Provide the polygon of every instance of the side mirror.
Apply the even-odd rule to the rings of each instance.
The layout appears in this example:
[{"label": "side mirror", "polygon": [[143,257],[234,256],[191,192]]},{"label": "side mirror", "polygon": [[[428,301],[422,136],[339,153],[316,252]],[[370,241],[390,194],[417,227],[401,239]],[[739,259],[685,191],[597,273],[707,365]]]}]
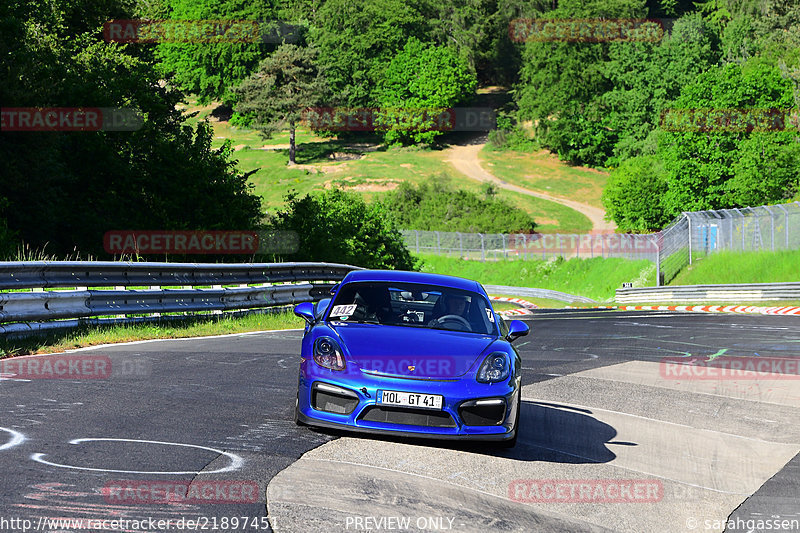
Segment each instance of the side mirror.
[{"label": "side mirror", "polygon": [[314,304],[314,312],[315,320],[320,320],[324,314],[328,307],[331,301],[331,298],[326,298],[319,301]]},{"label": "side mirror", "polygon": [[314,304],[311,302],[304,302],[297,305],[294,309],[294,314],[298,316],[303,318],[306,322],[310,324],[314,322]]},{"label": "side mirror", "polygon": [[528,335],[530,329],[528,325],[521,321],[517,320],[512,320],[509,325],[509,331],[506,337],[511,343],[514,340],[519,337]]}]

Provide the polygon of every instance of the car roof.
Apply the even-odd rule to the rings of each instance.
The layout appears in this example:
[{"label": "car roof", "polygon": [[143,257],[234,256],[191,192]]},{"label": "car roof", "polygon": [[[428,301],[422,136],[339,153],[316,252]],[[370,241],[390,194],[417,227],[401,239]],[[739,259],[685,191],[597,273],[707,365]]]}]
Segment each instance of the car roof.
[{"label": "car roof", "polygon": [[383,281],[417,283],[424,284],[437,285],[445,287],[477,292],[486,294],[479,283],[475,281],[463,278],[453,276],[438,274],[416,272],[393,270],[356,270],[347,274],[342,283],[369,281]]}]

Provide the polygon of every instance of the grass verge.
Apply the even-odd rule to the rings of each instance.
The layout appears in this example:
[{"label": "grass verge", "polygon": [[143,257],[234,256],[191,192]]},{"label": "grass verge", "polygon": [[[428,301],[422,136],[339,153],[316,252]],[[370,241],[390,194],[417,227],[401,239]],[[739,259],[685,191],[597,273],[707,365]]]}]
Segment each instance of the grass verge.
[{"label": "grass verge", "polygon": [[613,299],[616,289],[621,287],[623,282],[632,282],[634,287],[655,286],[655,264],[645,260],[634,261],[618,258],[601,258],[564,260],[560,258],[546,261],[536,260],[504,260],[483,262],[423,254],[416,256],[423,260],[421,271],[452,275],[480,281],[483,285],[502,285],[548,289],[591,298],[601,302]]},{"label": "grass verge", "polygon": [[700,260],[695,260],[693,264],[684,268],[670,281],[669,285],[724,284],[794,282],[800,281],[800,250],[785,251],[737,252],[721,251],[713,253]]},{"label": "grass verge", "polygon": [[225,316],[218,318],[190,318],[176,322],[104,326],[85,326],[75,329],[19,338],[0,338],[0,358],[21,355],[44,353],[55,353],[67,350],[106,344],[127,342],[141,340],[196,337],[240,333],[264,330],[303,328],[303,320],[296,316],[290,311],[271,313],[256,313],[238,317]]}]

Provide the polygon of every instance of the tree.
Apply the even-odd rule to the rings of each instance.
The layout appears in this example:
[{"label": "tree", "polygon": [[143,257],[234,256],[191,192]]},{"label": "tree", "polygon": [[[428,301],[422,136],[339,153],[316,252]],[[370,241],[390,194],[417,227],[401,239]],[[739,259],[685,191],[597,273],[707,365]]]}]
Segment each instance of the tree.
[{"label": "tree", "polygon": [[322,261],[351,264],[368,268],[385,269],[412,270],[416,269],[416,262],[404,244],[402,236],[392,222],[385,208],[379,203],[367,204],[359,194],[345,192],[339,188],[299,197],[294,192],[286,196],[286,208],[273,216],[271,223],[274,229],[294,231],[299,237],[298,252],[291,257],[296,261]]},{"label": "tree", "polygon": [[222,36],[215,38],[216,42],[163,42],[157,45],[156,54],[163,72],[167,75],[172,75],[172,81],[185,91],[196,96],[201,104],[216,100],[231,104],[235,101],[230,89],[250,74],[258,64],[278,43],[263,42],[261,35],[269,32],[269,21],[276,19],[276,10],[269,0],[258,0],[243,2],[236,0],[208,0],[201,2],[194,0],[169,0],[171,20],[214,20],[251,21],[259,27],[255,35],[248,34],[242,42]]},{"label": "tree", "polygon": [[535,223],[528,213],[520,208],[515,207],[495,197],[497,190],[489,183],[483,189],[484,197],[472,192],[453,188],[441,177],[437,176],[434,180],[415,186],[403,181],[396,190],[387,193],[382,202],[401,227],[423,230],[434,230],[468,232],[511,233],[520,232],[527,233],[535,231]]},{"label": "tree", "polygon": [[[213,149],[211,128],[205,122],[191,128],[176,106],[184,96],[174,89],[162,86],[155,66],[126,46],[103,42],[97,28],[85,32],[65,17],[66,8],[78,3],[71,0],[0,3],[1,31],[11,39],[0,39],[0,67],[4,81],[0,86],[0,99],[5,107],[54,107],[83,105],[89,107],[121,107],[138,111],[143,118],[140,130],[128,131],[64,132],[26,132],[0,131],[0,190],[9,203],[3,211],[9,229],[34,248],[47,247],[48,253],[67,254],[75,250],[103,257],[103,233],[111,229],[168,230],[197,229],[255,229],[260,219],[260,200],[247,184],[247,175],[236,170],[229,148]],[[126,15],[122,8],[108,8],[108,14],[96,18],[105,20]]]},{"label": "tree", "polygon": [[435,138],[453,124],[443,124],[439,119],[443,118],[448,108],[466,101],[473,96],[477,83],[475,76],[465,61],[449,48],[425,44],[412,36],[401,51],[391,61],[387,67],[378,92],[378,101],[382,109],[378,121],[386,126],[384,137],[388,143],[401,142],[432,143]]},{"label": "tree", "polygon": [[[725,131],[712,125],[704,131],[664,131],[661,135],[657,154],[664,164],[668,188],[662,199],[662,204],[668,215],[675,215],[683,211],[739,207],[742,201],[777,202],[789,197],[797,179],[796,162],[792,159],[797,152],[795,137],[788,122],[783,130],[760,133],[756,130]],[[789,80],[783,78],[779,69],[757,61],[740,65],[732,63],[715,67],[697,77],[695,82],[685,87],[672,107],[685,110],[706,109],[774,109],[791,110],[794,104],[793,86]]]},{"label": "tree", "polygon": [[608,124],[618,138],[613,148],[613,154],[608,162],[610,166],[616,166],[621,160],[646,153],[654,153],[655,145],[653,133],[658,126],[661,114],[671,101],[678,97],[682,88],[693,82],[698,75],[708,69],[716,60],[708,29],[700,17],[693,14],[684,16],[677,20],[671,30],[660,42],[612,43],[609,50],[609,60],[605,68],[613,87],[601,97],[607,109]]},{"label": "tree", "polygon": [[240,100],[236,107],[237,112],[244,114],[250,113],[255,117],[253,127],[260,131],[263,137],[268,138],[275,132],[288,128],[290,133],[290,144],[289,159],[291,164],[295,164],[295,132],[305,110],[316,105],[326,93],[326,84],[315,63],[316,51],[312,48],[283,44],[272,55],[261,62],[257,71],[246,79],[235,91]]},{"label": "tree", "polygon": [[317,13],[314,26],[310,28],[309,39],[319,50],[319,63],[325,71],[333,94],[341,105],[352,107],[373,107],[376,102],[374,92],[383,77],[383,71],[393,56],[399,52],[411,36],[426,39],[429,18],[425,15],[427,7],[426,0],[327,0]]},{"label": "tree", "polygon": [[667,183],[664,178],[664,171],[658,158],[652,155],[636,157],[623,161],[621,165],[612,171],[603,192],[602,198],[608,220],[613,220],[620,230],[626,232],[640,232],[653,230],[663,227],[670,219],[661,206],[661,198],[667,189]]},{"label": "tree", "polygon": [[[532,120],[542,144],[555,150],[561,158],[571,162],[599,166],[604,165],[616,141],[616,134],[607,119],[608,109],[601,97],[613,87],[607,71],[610,42],[527,41],[524,46],[519,84],[515,87],[520,120]],[[644,18],[646,11],[644,0],[622,0],[618,1],[594,0],[588,2],[581,0],[566,0],[559,3],[557,9],[547,12],[543,18],[553,19],[590,18]]]}]

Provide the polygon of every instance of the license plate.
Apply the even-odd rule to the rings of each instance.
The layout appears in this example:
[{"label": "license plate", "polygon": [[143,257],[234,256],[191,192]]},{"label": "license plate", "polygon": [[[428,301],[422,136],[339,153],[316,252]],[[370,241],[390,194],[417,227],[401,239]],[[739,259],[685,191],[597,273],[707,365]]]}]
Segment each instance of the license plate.
[{"label": "license plate", "polygon": [[393,391],[379,391],[377,398],[377,403],[387,405],[441,410],[443,403],[443,396],[427,394]]}]

